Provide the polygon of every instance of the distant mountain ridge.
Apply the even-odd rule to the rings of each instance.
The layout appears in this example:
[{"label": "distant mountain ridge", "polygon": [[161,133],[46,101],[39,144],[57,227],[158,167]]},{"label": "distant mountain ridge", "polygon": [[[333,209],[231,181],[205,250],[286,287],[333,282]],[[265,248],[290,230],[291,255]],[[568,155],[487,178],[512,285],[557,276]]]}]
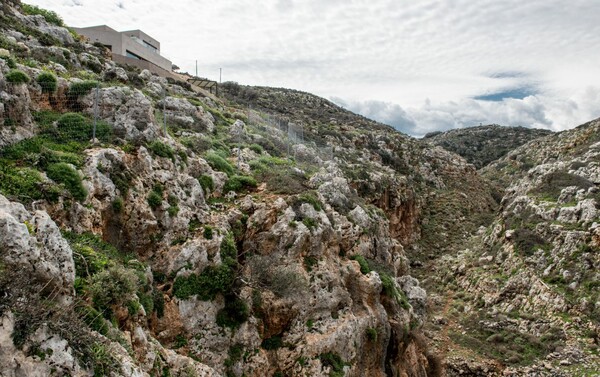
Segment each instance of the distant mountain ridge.
[{"label": "distant mountain ridge", "polygon": [[552,134],[554,132],[547,130],[522,127],[511,127],[493,124],[452,130],[442,132],[435,132],[429,133],[424,136],[423,140],[432,144],[440,146],[447,150],[457,153],[479,169],[500,158],[516,148],[534,139]]}]

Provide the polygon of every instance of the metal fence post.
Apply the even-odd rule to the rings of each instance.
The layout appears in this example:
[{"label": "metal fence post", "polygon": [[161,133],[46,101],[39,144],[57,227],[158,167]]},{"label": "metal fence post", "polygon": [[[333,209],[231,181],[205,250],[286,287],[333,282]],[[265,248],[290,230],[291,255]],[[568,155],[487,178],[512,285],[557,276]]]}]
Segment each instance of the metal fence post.
[{"label": "metal fence post", "polygon": [[97,126],[98,112],[99,92],[99,82],[96,86],[95,94],[94,99],[94,110],[93,129],[92,142],[96,144],[96,136]]},{"label": "metal fence post", "polygon": [[167,92],[165,87],[164,91],[163,102],[163,112],[164,124],[164,128],[165,136],[169,135],[168,134],[167,129],[167,121],[166,104]]}]

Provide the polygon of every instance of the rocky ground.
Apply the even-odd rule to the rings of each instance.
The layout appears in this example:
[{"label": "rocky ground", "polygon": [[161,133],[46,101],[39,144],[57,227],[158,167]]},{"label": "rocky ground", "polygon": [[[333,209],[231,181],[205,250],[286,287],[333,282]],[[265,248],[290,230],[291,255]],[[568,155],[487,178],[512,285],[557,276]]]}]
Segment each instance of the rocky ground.
[{"label": "rocky ground", "polygon": [[[47,12],[23,7],[18,1],[2,2],[0,50],[0,286],[0,369],[5,376],[222,376],[368,376],[509,375],[590,375],[597,365],[597,198],[596,123],[538,141],[535,148],[517,150],[478,173],[473,165],[453,153],[409,137],[310,94],[283,89],[224,85],[224,97],[218,99],[193,90],[189,85],[113,64],[100,46],[87,45]],[[98,140],[90,140],[93,115],[98,114]],[[303,132],[290,138],[290,129]]]}]

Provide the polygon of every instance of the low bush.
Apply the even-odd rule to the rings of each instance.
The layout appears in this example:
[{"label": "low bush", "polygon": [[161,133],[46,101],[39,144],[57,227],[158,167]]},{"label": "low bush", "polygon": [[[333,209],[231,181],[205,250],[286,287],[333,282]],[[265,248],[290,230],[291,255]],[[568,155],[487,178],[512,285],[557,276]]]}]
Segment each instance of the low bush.
[{"label": "low bush", "polygon": [[275,157],[271,157],[263,156],[257,160],[251,161],[250,166],[255,176],[259,181],[267,183],[267,187],[272,191],[276,193],[293,195],[306,191],[306,177],[300,173],[293,170],[290,162],[286,160]]},{"label": "low bush", "polygon": [[223,192],[226,193],[232,191],[236,192],[240,192],[240,191],[257,187],[257,182],[254,178],[249,176],[244,176],[236,175],[228,179],[223,188]]},{"label": "low bush", "polygon": [[400,291],[397,287],[393,277],[386,273],[382,271],[379,273],[382,283],[382,290],[385,295],[396,300],[400,305],[403,308],[407,310],[410,308],[410,305],[407,298],[402,291]]},{"label": "low bush", "polygon": [[220,245],[220,253],[221,259],[226,265],[233,266],[237,265],[237,248],[235,242],[231,233],[227,233],[223,239]]},{"label": "low bush", "polygon": [[315,219],[306,217],[302,221],[302,223],[310,230],[317,228],[318,224],[318,223]]},{"label": "low bush", "polygon": [[213,228],[209,225],[208,225],[204,227],[203,235],[205,239],[210,240],[213,238]]},{"label": "low bush", "polygon": [[8,67],[12,69],[18,68],[17,67],[15,60],[10,56],[0,56],[0,59],[2,59],[6,62]]},{"label": "low bush", "polygon": [[147,201],[152,210],[155,210],[159,208],[162,204],[162,195],[155,190],[153,189],[149,194],[147,198]]},{"label": "low bush", "polygon": [[148,145],[148,149],[156,156],[167,158],[169,158],[172,160],[176,159],[175,158],[175,152],[173,148],[172,147],[157,140],[155,140]]},{"label": "low bush", "polygon": [[29,83],[30,79],[30,78],[25,72],[15,69],[11,69],[5,76],[6,81],[13,84],[24,84]]},{"label": "low bush", "polygon": [[63,184],[75,199],[82,202],[87,196],[87,191],[83,186],[81,178],[78,172],[70,165],[66,163],[58,163],[49,165],[46,171],[49,178],[58,183]]},{"label": "low bush", "polygon": [[340,356],[331,352],[327,352],[329,353],[324,353],[319,355],[319,359],[324,367],[330,367],[329,376],[332,377],[344,377],[344,367],[346,364],[341,358]]},{"label": "low bush", "polygon": [[216,266],[209,266],[200,274],[191,274],[185,277],[183,276],[177,278],[173,285],[173,293],[175,297],[182,299],[186,299],[194,295],[203,301],[212,300],[219,293],[224,294],[229,293],[234,282],[235,278],[235,272],[231,267],[224,264]]},{"label": "low bush", "polygon": [[89,290],[95,307],[100,311],[105,313],[105,318],[110,318],[110,307],[113,305],[123,305],[131,300],[138,287],[139,281],[137,276],[134,271],[119,265],[110,267],[96,274],[90,278]]},{"label": "low bush", "polygon": [[207,195],[214,190],[214,182],[212,177],[208,175],[201,175],[198,179],[198,180],[200,184],[203,189],[205,195]]},{"label": "low bush", "polygon": [[231,164],[225,159],[219,155],[213,152],[206,154],[205,158],[206,160],[212,168],[218,171],[223,172],[230,176],[234,175],[235,170]]},{"label": "low bush", "polygon": [[[50,126],[46,127],[46,131],[44,133],[58,143],[83,142],[87,142],[93,138],[93,125],[91,121],[80,114],[76,113],[65,113],[58,118],[55,129]],[[104,122],[98,122],[96,125],[96,138],[102,141],[109,141],[112,134],[112,130],[111,126]]]},{"label": "low bush", "polygon": [[260,155],[263,154],[264,150],[262,146],[258,144],[251,144],[249,147],[249,149],[256,153]]},{"label": "low bush", "polygon": [[291,266],[282,266],[281,263],[270,257],[258,256],[254,256],[249,259],[248,264],[250,267],[252,281],[255,285],[271,290],[277,297],[289,297],[295,294],[301,293],[307,290],[308,284],[304,276]]},{"label": "low bush", "polygon": [[24,4],[26,3],[21,3],[21,8],[23,12],[28,15],[39,15],[43,16],[45,20],[49,23],[57,26],[64,27],[64,23],[62,19],[58,14],[53,11],[43,9],[34,5]]},{"label": "low bush", "polygon": [[40,86],[43,93],[54,93],[57,89],[57,79],[55,75],[49,72],[42,72],[37,76],[36,81]]},{"label": "low bush", "polygon": [[282,336],[276,335],[269,338],[265,339],[261,342],[261,348],[262,348],[266,350],[274,350],[283,347],[283,341],[281,337]]},{"label": "low bush", "polygon": [[321,202],[317,197],[315,192],[313,191],[309,191],[298,196],[298,202],[311,204],[316,211],[321,211],[323,207],[322,203]]},{"label": "low bush", "polygon": [[89,93],[95,88],[99,85],[98,81],[90,80],[86,80],[84,81],[71,83],[68,92],[68,96],[74,99],[76,99]]},{"label": "low bush", "polygon": [[545,248],[549,247],[549,243],[535,232],[536,231],[526,228],[519,228],[514,231],[513,236],[513,242],[517,251],[521,253],[525,256],[531,256],[539,248],[545,249]]},{"label": "low bush", "polygon": [[234,296],[225,296],[225,304],[224,308],[218,311],[216,318],[216,323],[221,327],[227,327],[233,329],[237,328],[248,319],[249,315],[248,307],[244,301]]},{"label": "low bush", "polygon": [[361,255],[356,254],[350,257],[351,260],[354,260],[358,262],[360,267],[360,270],[362,274],[367,274],[371,272],[368,261]]},{"label": "low bush", "polygon": [[376,341],[378,337],[378,334],[377,329],[373,328],[367,328],[366,332],[367,338],[371,341]]},{"label": "low bush", "polygon": [[19,168],[15,167],[9,162],[4,160],[0,160],[0,192],[4,195],[11,197],[23,202],[29,202],[41,199],[45,197],[42,184],[42,178],[39,172],[35,170],[27,168]]}]

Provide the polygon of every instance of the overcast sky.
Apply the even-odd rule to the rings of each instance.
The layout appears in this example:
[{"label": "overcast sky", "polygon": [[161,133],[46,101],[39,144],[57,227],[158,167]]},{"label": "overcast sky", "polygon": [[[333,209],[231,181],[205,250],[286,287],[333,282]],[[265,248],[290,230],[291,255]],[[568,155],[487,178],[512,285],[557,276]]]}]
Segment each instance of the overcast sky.
[{"label": "overcast sky", "polygon": [[493,123],[560,130],[570,128],[600,116],[600,0],[467,0],[441,1],[419,0],[268,0],[262,1],[216,0],[28,0],[32,4],[56,11],[71,26],[108,25],[118,30],[141,29],[161,42],[161,53],[187,72],[194,73],[196,58],[200,76],[218,80],[219,68],[223,68],[223,81],[236,81],[245,84],[293,88],[318,94],[354,111],[391,125],[416,137],[431,131]]}]

